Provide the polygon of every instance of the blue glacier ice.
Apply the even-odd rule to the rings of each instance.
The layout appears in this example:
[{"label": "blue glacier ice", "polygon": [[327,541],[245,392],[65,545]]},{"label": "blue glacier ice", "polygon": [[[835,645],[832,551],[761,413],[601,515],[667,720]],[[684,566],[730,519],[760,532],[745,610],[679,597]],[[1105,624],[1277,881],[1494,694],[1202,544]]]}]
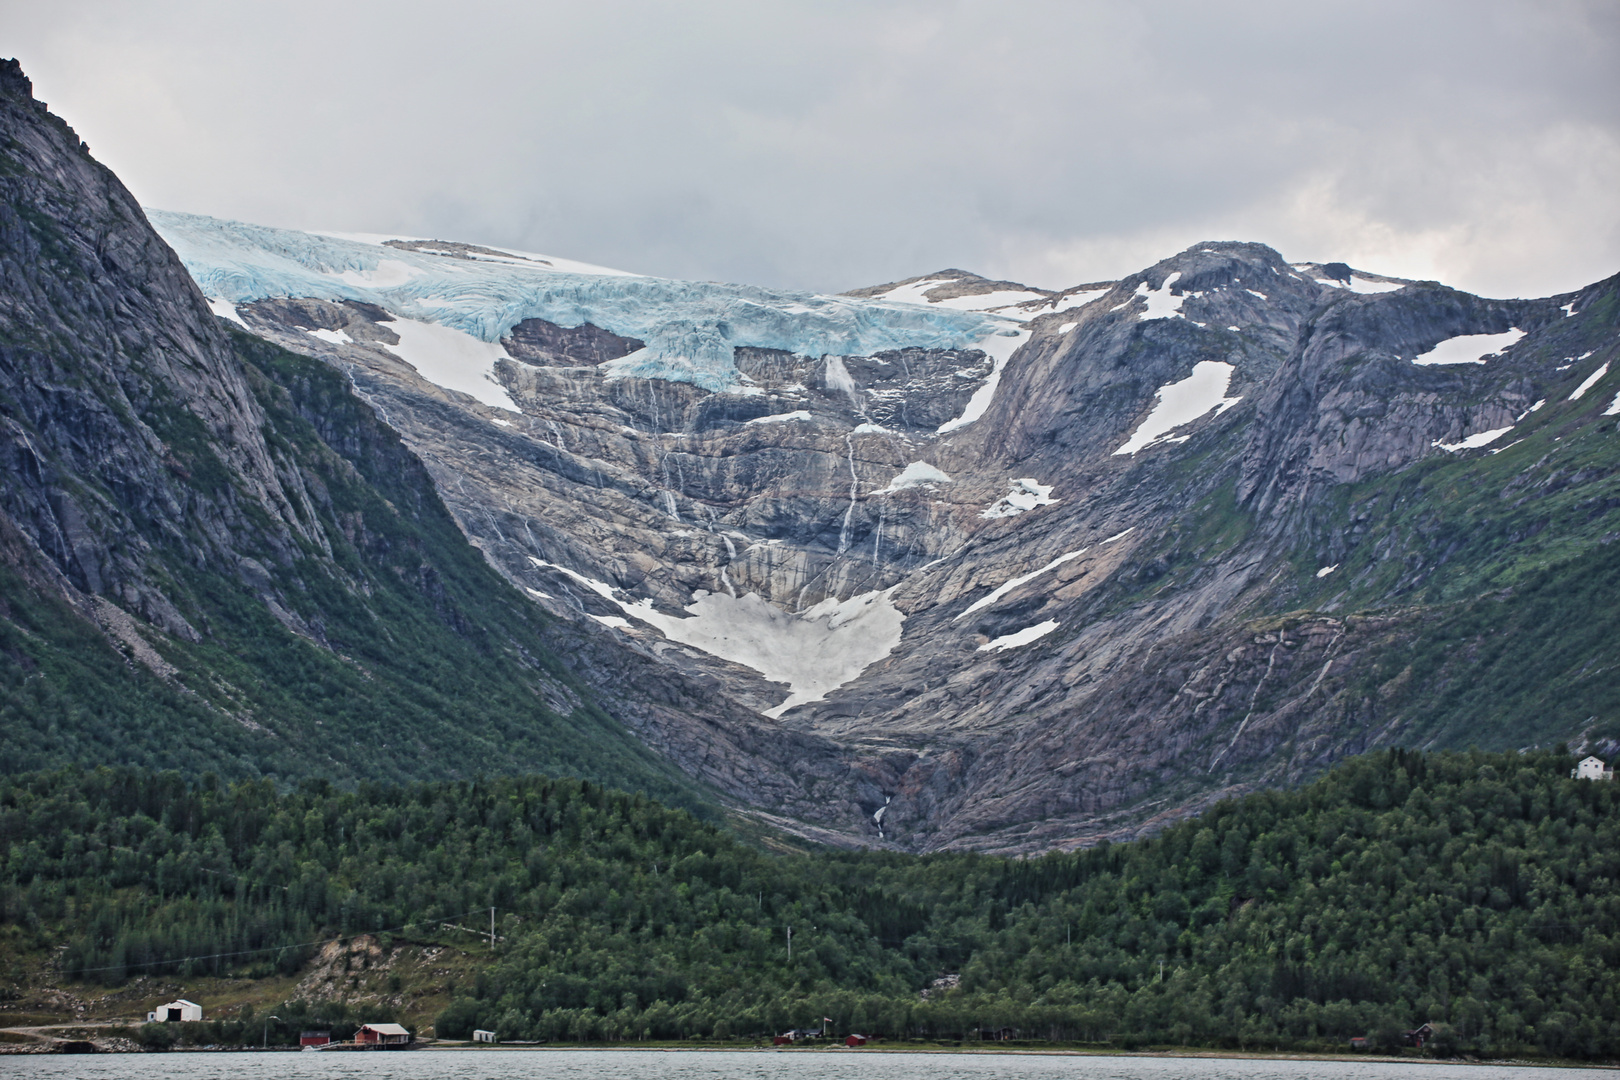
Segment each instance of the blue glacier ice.
[{"label": "blue glacier ice", "polygon": [[810,356],[865,355],[904,347],[979,348],[990,338],[1019,334],[1017,323],[992,315],[923,305],[780,291],[745,285],[685,281],[610,272],[576,272],[523,261],[473,261],[352,239],[148,209],[148,217],[207,295],[234,304],[279,297],[306,297],[330,301],[355,300],[375,304],[398,317],[446,325],[493,343],[524,319],[539,318],[564,326],[593,325],[646,342],[646,348],[609,365],[609,374],[689,382],[714,392],[740,385],[732,349],[739,345],[779,349]]}]

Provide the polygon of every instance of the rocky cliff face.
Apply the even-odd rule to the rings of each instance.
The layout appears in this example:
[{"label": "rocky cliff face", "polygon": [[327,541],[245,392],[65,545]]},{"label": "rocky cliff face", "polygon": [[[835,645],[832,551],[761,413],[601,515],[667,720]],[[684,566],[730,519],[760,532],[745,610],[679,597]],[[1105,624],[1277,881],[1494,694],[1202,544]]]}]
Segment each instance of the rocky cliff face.
[{"label": "rocky cliff face", "polygon": [[[746,711],[728,707],[632,651],[548,617],[492,571],[456,528],[418,459],[329,366],[284,351],[221,321],[131,197],[61,120],[48,113],[13,60],[0,64],[0,560],[0,730],[9,769],[128,763],[250,776],[406,779],[512,770],[565,771],[700,807],[714,803],[713,789],[690,776],[725,778],[701,753],[705,727],[735,716],[725,759],[747,766]],[[682,736],[666,758],[649,749],[674,730]]]},{"label": "rocky cliff face", "polygon": [[485,249],[473,271],[464,245],[415,241],[409,255],[169,214],[157,220],[227,318],[340,367],[422,458],[464,532],[542,608],[605,632],[708,694],[717,718],[700,745],[680,726],[662,729],[658,746],[779,825],[852,843],[1028,851],[1127,834],[1231,792],[1301,779],[1345,754],[1387,743],[1522,745],[1593,734],[1620,704],[1587,674],[1617,660],[1614,634],[1591,634],[1531,685],[1482,620],[1532,635],[1558,595],[1601,624],[1606,593],[1569,584],[1606,575],[1614,520],[1616,281],[1548,299],[1494,301],[1332,264],[1291,264],[1260,244],[1203,243],[1128,278],[1050,292],[949,270],[832,299],[574,274],[536,256]]},{"label": "rocky cliff face", "polygon": [[0,408],[6,469],[0,491],[0,632],[15,769],[65,761],[135,760],[238,772],[395,778],[529,767],[574,772],[700,804],[713,796],[783,829],[839,843],[1029,851],[1130,834],[1228,793],[1300,780],[1344,754],[1383,744],[1511,746],[1620,736],[1620,691],[1610,690],[1620,633],[1618,281],[1542,300],[1489,300],[1332,264],[1291,264],[1259,244],[1203,243],[1125,279],[1046,291],[949,270],[836,298],[637,277],[539,255],[444,241],[358,242],[152,212],[176,254],[12,66],[0,73]]}]

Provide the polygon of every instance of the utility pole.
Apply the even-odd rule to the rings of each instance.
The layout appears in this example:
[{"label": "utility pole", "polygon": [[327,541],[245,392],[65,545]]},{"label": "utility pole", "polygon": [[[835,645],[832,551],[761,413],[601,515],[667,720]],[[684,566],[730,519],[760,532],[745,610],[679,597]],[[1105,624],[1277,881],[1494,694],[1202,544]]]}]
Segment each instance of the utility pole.
[{"label": "utility pole", "polygon": [[495,922],[495,917],[496,909],[493,905],[490,910],[490,941],[492,952],[495,948],[496,941]]},{"label": "utility pole", "polygon": [[790,962],[792,958],[792,928],[788,927],[786,930],[787,944],[787,957]]}]

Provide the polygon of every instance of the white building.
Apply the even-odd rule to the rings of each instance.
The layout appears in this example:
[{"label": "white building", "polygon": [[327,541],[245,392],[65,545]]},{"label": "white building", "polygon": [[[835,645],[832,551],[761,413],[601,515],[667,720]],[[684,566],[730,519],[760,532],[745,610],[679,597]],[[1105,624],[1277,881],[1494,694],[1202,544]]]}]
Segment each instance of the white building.
[{"label": "white building", "polygon": [[482,1029],[475,1029],[472,1034],[473,1042],[489,1043],[493,1044],[498,1042],[497,1033],[494,1031]]},{"label": "white building", "polygon": [[1614,768],[1606,768],[1604,761],[1594,756],[1590,756],[1580,761],[1571,774],[1572,778],[1595,780],[1614,780]]},{"label": "white building", "polygon": [[185,999],[178,999],[173,1002],[158,1006],[155,1010],[147,1014],[147,1022],[181,1022],[202,1021],[203,1011],[200,1005]]}]

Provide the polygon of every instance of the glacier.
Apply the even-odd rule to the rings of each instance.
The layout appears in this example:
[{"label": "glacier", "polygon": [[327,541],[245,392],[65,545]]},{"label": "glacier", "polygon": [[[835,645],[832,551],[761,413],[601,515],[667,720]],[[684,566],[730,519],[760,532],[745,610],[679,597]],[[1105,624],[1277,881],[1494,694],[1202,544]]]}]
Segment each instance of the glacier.
[{"label": "glacier", "polygon": [[503,249],[477,249],[488,257],[460,257],[409,237],[415,247],[386,246],[387,237],[312,233],[147,208],[148,220],[174,249],[211,303],[232,305],[266,299],[304,297],[335,302],[353,300],[376,305],[398,318],[441,325],[494,344],[523,320],[536,317],[568,328],[587,323],[646,343],[646,348],[602,367],[608,376],[688,382],[714,392],[735,391],[743,385],[732,357],[736,346],[777,349],[808,356],[863,356],[910,347],[950,349],[982,348],[999,355],[1024,339],[1017,320],[986,313],[888,299],[867,299],[773,290],[755,286],[678,280],[632,274]]}]

